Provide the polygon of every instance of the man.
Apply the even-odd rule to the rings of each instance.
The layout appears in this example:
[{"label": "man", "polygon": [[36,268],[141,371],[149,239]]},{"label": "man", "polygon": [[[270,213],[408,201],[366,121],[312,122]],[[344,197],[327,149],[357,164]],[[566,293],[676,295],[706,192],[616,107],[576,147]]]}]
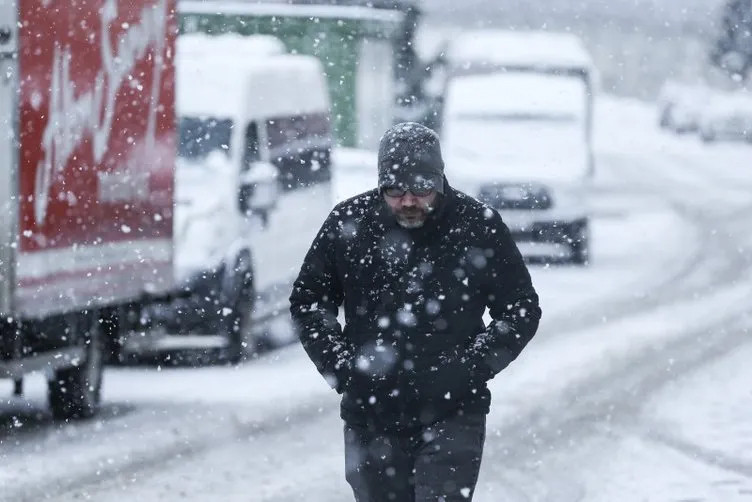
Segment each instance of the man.
[{"label": "man", "polygon": [[[512,362],[535,334],[541,314],[536,293],[518,249],[497,212],[448,185],[437,135],[431,130],[412,122],[391,127],[381,140],[378,157],[378,188],[338,204],[323,224],[306,257],[291,296],[291,311],[303,346],[321,374],[342,395],[341,416],[345,423],[346,477],[358,502],[411,501],[470,501],[477,479],[485,435],[485,417],[489,410],[490,395],[486,382]],[[338,307],[344,303],[344,330],[337,321]],[[485,327],[482,317],[487,306],[493,321]]]}]

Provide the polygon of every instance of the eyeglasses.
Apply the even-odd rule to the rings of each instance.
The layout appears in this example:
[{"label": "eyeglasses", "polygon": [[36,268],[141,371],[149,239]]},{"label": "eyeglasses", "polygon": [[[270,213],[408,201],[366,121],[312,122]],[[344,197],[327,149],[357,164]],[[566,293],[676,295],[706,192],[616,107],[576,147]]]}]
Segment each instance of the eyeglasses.
[{"label": "eyeglasses", "polygon": [[435,191],[434,188],[429,187],[419,188],[404,189],[400,187],[396,186],[391,186],[384,189],[384,194],[390,197],[398,198],[403,196],[409,191],[413,195],[417,197],[423,197],[431,195]]}]

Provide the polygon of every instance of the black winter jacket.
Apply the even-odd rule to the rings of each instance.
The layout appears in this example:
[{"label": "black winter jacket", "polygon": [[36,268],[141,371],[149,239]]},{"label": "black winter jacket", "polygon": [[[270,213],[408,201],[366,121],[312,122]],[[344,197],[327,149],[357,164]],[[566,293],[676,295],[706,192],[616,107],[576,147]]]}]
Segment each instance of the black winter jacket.
[{"label": "black winter jacket", "polygon": [[[307,254],[290,298],[291,314],[306,352],[330,384],[342,394],[341,415],[344,420],[385,430],[402,430],[432,423],[457,410],[488,413],[490,396],[486,383],[518,356],[537,331],[541,310],[527,269],[507,228],[497,211],[448,186],[438,208],[420,229],[406,230],[399,226],[377,189],[339,203],[328,216]],[[337,320],[338,307],[344,303],[344,330]],[[486,327],[482,317],[487,306],[493,321]]]}]

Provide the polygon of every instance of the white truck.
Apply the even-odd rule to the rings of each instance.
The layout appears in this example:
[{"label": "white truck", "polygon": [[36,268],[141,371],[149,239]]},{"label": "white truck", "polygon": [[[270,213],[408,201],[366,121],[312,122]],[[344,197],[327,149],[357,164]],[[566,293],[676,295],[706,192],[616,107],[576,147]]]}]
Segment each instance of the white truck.
[{"label": "white truck", "polygon": [[175,183],[175,276],[179,287],[190,294],[168,304],[154,305],[147,319],[163,328],[164,333],[146,332],[143,337],[130,337],[125,353],[159,352],[165,349],[200,347],[221,349],[233,363],[251,352],[258,341],[256,326],[285,311],[293,278],[318,227],[332,206],[330,161],[333,138],[330,123],[330,105],[323,66],[316,57],[287,54],[281,41],[267,36],[255,36],[190,34],[178,36],[176,66],[178,144]]},{"label": "white truck", "polygon": [[[258,321],[260,296],[266,305],[286,302],[290,283],[315,232],[331,206],[329,163],[332,138],[321,65],[318,61],[285,54],[274,40],[248,42],[241,62],[215,56],[176,62],[176,0],[100,0],[85,3],[0,0],[0,209],[5,217],[0,218],[0,378],[13,379],[15,394],[22,394],[24,374],[41,371],[48,376],[50,405],[55,418],[91,417],[98,411],[105,359],[157,347],[175,333],[214,334],[229,359],[240,360],[253,345],[252,323]],[[295,85],[308,85],[306,94]]]},{"label": "white truck", "polygon": [[554,257],[585,265],[589,259],[589,218],[586,201],[589,184],[595,170],[592,146],[593,108],[596,89],[596,70],[581,40],[570,34],[492,30],[465,32],[450,42],[446,53],[447,77],[442,106],[441,133],[449,178],[460,188],[499,210],[523,253],[528,256]]},{"label": "white truck", "polygon": [[174,0],[105,0],[83,3],[0,0],[0,210],[4,216],[0,220],[0,377],[15,380],[15,394],[22,394],[24,374],[37,371],[47,373],[51,410],[56,418],[91,417],[98,408],[107,348],[127,333],[141,330],[141,311],[156,298],[169,298],[177,295],[173,273],[173,180],[175,161],[174,88],[174,36],[176,25]]}]

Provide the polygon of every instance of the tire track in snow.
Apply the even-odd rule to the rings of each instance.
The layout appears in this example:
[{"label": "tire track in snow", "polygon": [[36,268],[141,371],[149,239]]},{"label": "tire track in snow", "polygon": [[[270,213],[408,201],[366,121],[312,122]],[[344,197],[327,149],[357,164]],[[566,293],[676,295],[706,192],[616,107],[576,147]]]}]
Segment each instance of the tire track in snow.
[{"label": "tire track in snow", "polygon": [[[639,417],[639,404],[648,396],[677,376],[693,371],[726,354],[747,340],[750,334],[745,331],[740,335],[738,330],[748,329],[752,322],[738,324],[737,313],[728,314],[727,330],[714,333],[711,342],[685,348],[687,341],[705,335],[704,330],[682,338],[652,353],[631,360],[608,376],[596,376],[593,381],[576,387],[555,406],[542,406],[538,412],[519,421],[518,425],[501,429],[502,437],[527,439],[504,444],[504,453],[495,452],[496,461],[509,465],[518,465],[521,461],[538,476],[549,476],[542,481],[523,471],[511,476],[502,469],[494,471],[495,476],[512,486],[527,478],[525,490],[505,490],[505,496],[513,496],[513,500],[563,500],[555,495],[559,489],[569,493],[567,500],[580,500],[583,489],[568,482],[564,486],[557,471],[563,469],[562,463],[571,462],[576,455],[561,454],[560,450],[603,432],[603,428],[610,430],[618,422],[626,423]],[[659,310],[680,302],[702,297],[712,290],[735,284],[740,280],[748,280],[752,266],[752,242],[748,230],[751,207],[747,205],[714,214],[686,193],[696,190],[696,186],[676,186],[670,178],[657,186],[643,183],[644,189],[657,191],[664,187],[672,188],[666,192],[675,206],[685,217],[694,218],[711,238],[706,238],[698,254],[685,268],[687,275],[679,275],[676,282],[667,282],[649,297],[621,308],[618,317],[628,317],[644,311]],[[745,475],[749,473],[749,465],[720,457],[711,452],[695,450],[700,459],[720,458],[714,465]],[[655,166],[643,164],[628,156],[622,160],[625,168],[641,164],[645,171],[660,172]],[[676,360],[679,353],[681,364],[671,365],[671,375],[666,375],[666,354]],[[663,441],[691,452],[690,446],[663,435]],[[634,179],[645,179],[644,173],[632,173]],[[595,400],[579,397],[595,395],[603,396]],[[527,498],[530,493],[546,494],[536,498]],[[561,410],[566,410],[567,419],[560,418]],[[535,468],[549,463],[555,466]]]},{"label": "tire track in snow", "polygon": [[[724,468],[750,477],[750,466],[745,463],[734,462],[666,436],[653,433],[640,426],[639,422],[643,407],[648,398],[674,380],[722,358],[744,344],[749,343],[752,315],[752,310],[743,317],[733,311],[723,326],[709,332],[706,327],[655,348],[647,349],[616,364],[608,374],[597,374],[570,389],[553,402],[543,403],[531,413],[520,417],[512,424],[499,428],[498,432],[503,439],[487,448],[485,462],[498,466],[485,476],[496,480],[495,486],[516,486],[521,493],[547,494],[531,499],[520,496],[511,500],[563,500],[555,494],[562,489],[559,472],[575,464],[583,469],[589,469],[586,460],[591,454],[576,451],[579,444],[585,444],[594,437],[617,438],[632,432],[666,443],[675,449],[680,449],[713,466]],[[585,493],[585,486],[574,490],[577,480],[569,479],[568,493]],[[491,499],[478,498],[479,502]]]},{"label": "tire track in snow", "polygon": [[666,432],[651,429],[642,432],[641,436],[671,448],[679,452],[688,457],[700,460],[706,464],[718,467],[728,471],[736,473],[752,480],[752,463],[736,459],[722,452],[709,449],[700,446]]},{"label": "tire track in snow", "polygon": [[[290,413],[287,409],[274,416],[254,417],[252,411],[242,410],[239,414],[235,407],[209,411],[194,407],[181,406],[176,409],[144,410],[130,420],[138,420],[141,424],[124,423],[139,448],[126,447],[124,452],[117,448],[118,440],[112,451],[103,455],[97,451],[76,453],[76,443],[49,451],[50,458],[29,472],[27,453],[15,461],[10,455],[3,459],[3,478],[13,477],[13,483],[0,484],[0,501],[29,502],[47,499],[51,493],[60,494],[72,491],[82,494],[87,486],[95,486],[112,479],[139,478],[141,473],[158,472],[171,461],[185,462],[223,445],[235,443],[257,435],[273,435],[280,430],[286,430],[290,423],[315,419],[320,413],[322,403],[317,399],[311,402],[303,402]],[[78,435],[95,436],[88,441],[97,450],[96,422],[87,424],[95,431],[78,431]],[[64,469],[55,468],[69,456],[81,457]],[[101,438],[102,444],[106,444],[106,438]]]}]

